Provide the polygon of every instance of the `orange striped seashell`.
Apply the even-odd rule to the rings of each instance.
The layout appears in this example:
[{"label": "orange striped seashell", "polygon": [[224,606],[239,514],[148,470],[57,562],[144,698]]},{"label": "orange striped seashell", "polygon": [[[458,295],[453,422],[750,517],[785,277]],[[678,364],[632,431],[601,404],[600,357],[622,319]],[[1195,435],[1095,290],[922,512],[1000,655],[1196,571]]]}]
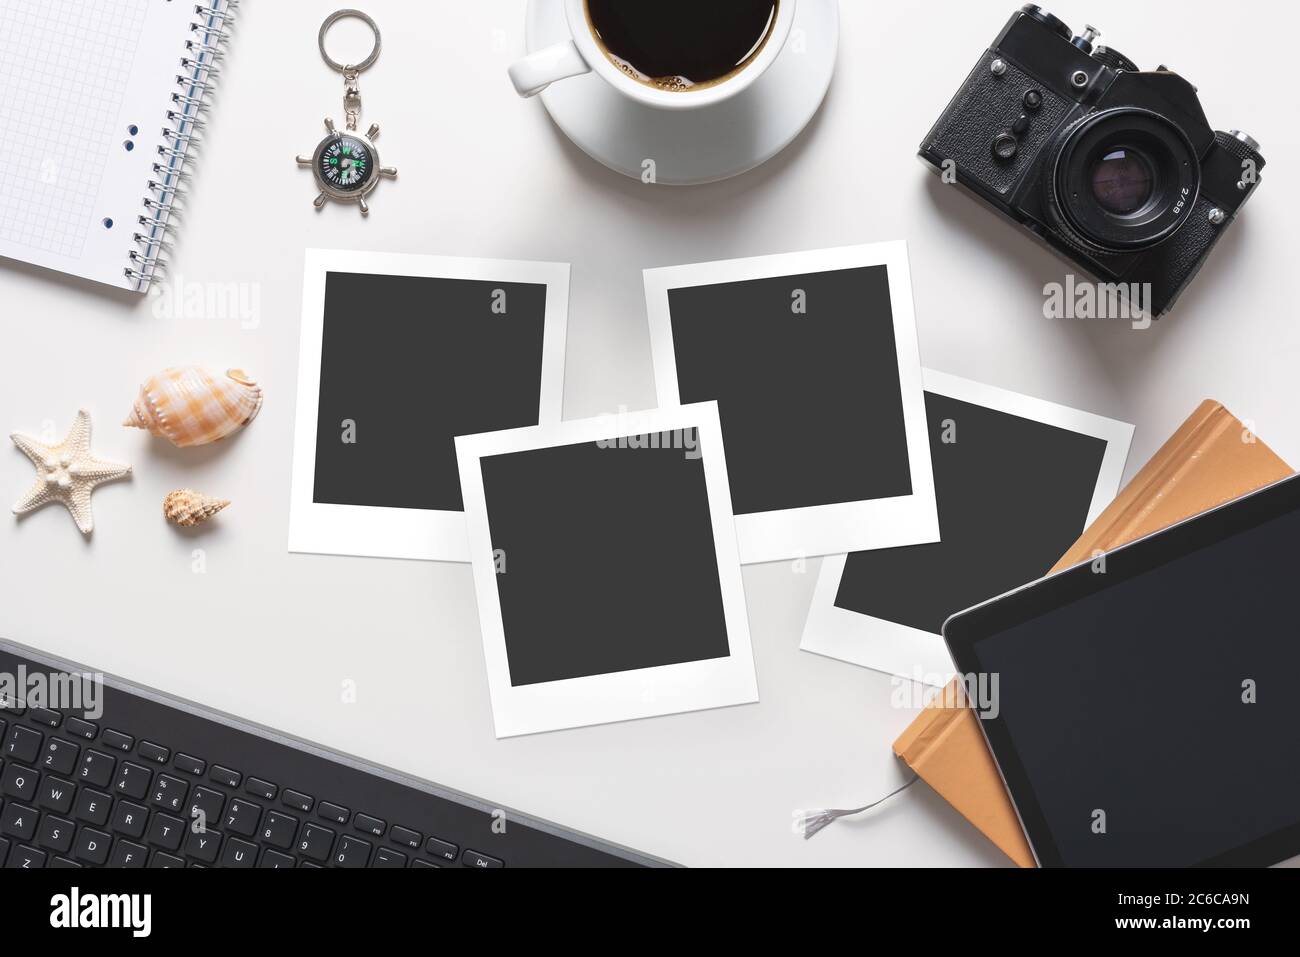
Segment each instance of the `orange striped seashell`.
[{"label": "orange striped seashell", "polygon": [[199,367],[187,366],[168,369],[147,379],[141,387],[130,416],[123,422],[125,426],[143,429],[182,448],[208,444],[229,436],[250,423],[260,411],[263,400],[263,391],[248,374],[238,369],[232,369],[219,376]]}]

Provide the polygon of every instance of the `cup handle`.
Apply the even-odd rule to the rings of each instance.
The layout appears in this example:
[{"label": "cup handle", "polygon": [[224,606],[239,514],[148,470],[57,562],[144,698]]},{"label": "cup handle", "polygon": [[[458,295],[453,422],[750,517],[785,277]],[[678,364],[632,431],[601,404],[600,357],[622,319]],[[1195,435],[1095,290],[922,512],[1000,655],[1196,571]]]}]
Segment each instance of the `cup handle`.
[{"label": "cup handle", "polygon": [[518,94],[522,97],[531,97],[540,93],[553,82],[566,78],[590,72],[591,68],[585,60],[572,40],[567,40],[538,51],[512,64],[507,71]]}]

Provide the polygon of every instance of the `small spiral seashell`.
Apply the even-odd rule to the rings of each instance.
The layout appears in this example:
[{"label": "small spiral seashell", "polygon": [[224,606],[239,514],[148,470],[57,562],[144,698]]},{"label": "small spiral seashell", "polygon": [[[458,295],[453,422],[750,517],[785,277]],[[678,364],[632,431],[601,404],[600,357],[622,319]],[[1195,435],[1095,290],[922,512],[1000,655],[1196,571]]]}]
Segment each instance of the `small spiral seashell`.
[{"label": "small spiral seashell", "polygon": [[163,510],[165,518],[170,522],[182,527],[194,527],[207,521],[230,504],[228,500],[219,499],[196,492],[190,489],[180,489],[170,493],[165,497]]},{"label": "small spiral seashell", "polygon": [[238,369],[229,370],[223,375],[217,375],[199,367],[188,366],[168,369],[147,379],[140,388],[130,416],[123,422],[125,426],[143,429],[182,448],[212,443],[232,434],[250,423],[259,413],[263,399],[263,391],[248,374]]}]

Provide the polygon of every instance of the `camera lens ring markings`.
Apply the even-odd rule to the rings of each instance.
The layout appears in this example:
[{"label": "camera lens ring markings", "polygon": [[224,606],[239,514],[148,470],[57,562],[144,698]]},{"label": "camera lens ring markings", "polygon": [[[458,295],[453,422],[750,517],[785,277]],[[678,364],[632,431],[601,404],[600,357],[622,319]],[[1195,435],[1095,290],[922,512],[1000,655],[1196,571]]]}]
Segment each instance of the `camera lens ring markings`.
[{"label": "camera lens ring markings", "polygon": [[[1187,135],[1172,121],[1151,111],[1134,107],[1120,107],[1085,115],[1057,137],[1051,176],[1044,178],[1048,210],[1067,239],[1085,251],[1119,253],[1149,248],[1168,239],[1186,223],[1199,195],[1201,177],[1199,161]],[[1121,199],[1108,208],[1096,193],[1097,164],[1118,151],[1139,155],[1151,174],[1150,187],[1129,210]]]}]

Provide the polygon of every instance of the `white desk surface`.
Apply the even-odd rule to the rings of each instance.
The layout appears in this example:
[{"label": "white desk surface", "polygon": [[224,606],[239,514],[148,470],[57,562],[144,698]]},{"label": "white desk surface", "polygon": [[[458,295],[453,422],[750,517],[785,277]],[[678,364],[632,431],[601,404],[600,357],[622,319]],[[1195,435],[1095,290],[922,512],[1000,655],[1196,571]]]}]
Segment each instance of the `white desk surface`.
[{"label": "white desk surface", "polygon": [[[340,114],[341,81],[318,59],[315,31],[338,0],[245,3],[174,261],[173,277],[206,292],[232,281],[257,298],[256,328],[231,310],[165,309],[14,263],[0,263],[0,429],[64,431],[82,404],[94,413],[96,452],[134,465],[134,479],[95,492],[96,533],[86,542],[56,505],[20,521],[0,516],[0,634],[688,865],[1005,865],[1005,858],[932,791],[918,785],[866,818],[837,825],[807,844],[790,831],[793,808],[864,804],[902,781],[889,745],[913,714],[891,706],[889,677],[797,650],[819,563],[749,567],[744,574],[761,698],[757,705],[500,741],[494,739],[469,566],[287,554],[286,542],[303,248],[319,246],[572,262],[565,410],[569,418],[655,403],[640,270],[646,267],[902,238],[909,241],[923,361],[928,366],[1137,423],[1129,477],[1204,396],[1222,400],[1290,462],[1300,462],[1300,325],[1293,310],[1295,171],[1300,142],[1291,83],[1296,13],[1279,2],[1254,17],[1209,1],[1048,3],[1073,28],[1092,21],[1116,47],[1149,68],[1166,61],[1196,83],[1212,125],[1252,132],[1269,161],[1263,186],[1172,315],[1144,333],[1113,323],[1043,319],[1041,287],[1068,271],[1058,259],[929,172],[913,157],[916,146],[1017,2],[843,3],[840,67],[823,110],[796,145],[761,169],[729,182],[684,190],[646,186],[604,170],[563,139],[538,103],[517,100],[504,70],[523,49],[524,0],[364,3],[385,32],[382,58],[361,80],[366,121],[381,122],[383,155],[402,176],[377,188],[369,221],[340,205],[315,214],[311,178],[292,161],[320,139],[322,116]],[[186,452],[120,426],[144,375],[184,362],[252,369],[268,391],[262,416],[236,441]],[[164,493],[188,485],[235,501],[203,535],[180,534],[160,518]],[[14,501],[32,479],[27,459],[0,451],[0,492]],[[357,702],[341,704],[341,681],[355,681]],[[206,575],[192,572],[192,550],[206,552]]]}]

